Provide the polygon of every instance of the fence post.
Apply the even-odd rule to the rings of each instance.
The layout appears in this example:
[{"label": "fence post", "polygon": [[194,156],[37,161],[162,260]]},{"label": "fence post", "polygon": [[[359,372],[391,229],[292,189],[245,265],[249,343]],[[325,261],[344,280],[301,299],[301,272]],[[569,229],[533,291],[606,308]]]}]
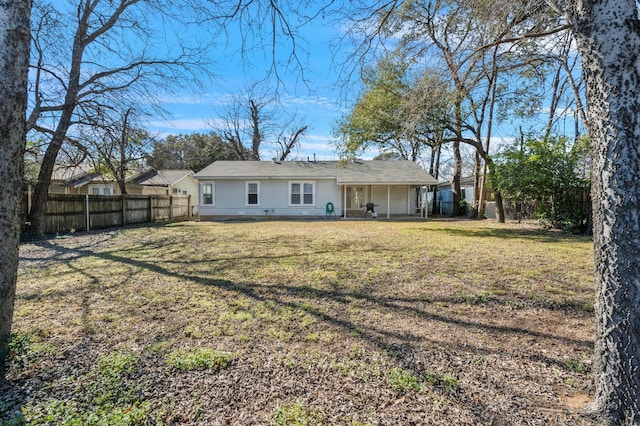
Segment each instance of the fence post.
[{"label": "fence post", "polygon": [[85,196],[85,201],[86,221],[86,231],[89,232],[90,230],[90,220],[89,201],[89,196],[88,192]]},{"label": "fence post", "polygon": [[191,205],[191,196],[192,195],[188,194],[187,199],[187,217],[189,220],[192,216]]},{"label": "fence post", "polygon": [[126,194],[121,194],[121,210],[122,218],[121,223],[123,227],[126,225]]},{"label": "fence post", "polygon": [[151,195],[149,195],[149,222],[154,222],[153,213],[153,196]]},{"label": "fence post", "polygon": [[169,221],[172,221],[173,219],[173,197],[171,196],[169,196]]}]

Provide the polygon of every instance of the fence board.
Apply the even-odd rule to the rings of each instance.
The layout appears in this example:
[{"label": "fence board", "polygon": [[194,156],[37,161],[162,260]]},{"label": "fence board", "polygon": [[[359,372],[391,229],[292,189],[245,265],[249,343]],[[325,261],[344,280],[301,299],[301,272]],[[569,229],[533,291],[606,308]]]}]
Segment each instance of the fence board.
[{"label": "fence board", "polygon": [[[86,231],[87,213],[88,207],[89,229],[99,229],[130,224],[137,224],[185,218],[189,218],[189,196],[183,196],[132,195],[114,196],[89,195],[87,200],[85,195],[50,194],[45,209],[44,232],[48,234],[78,231]],[[28,194],[24,193],[21,214],[23,232],[27,225]]]}]

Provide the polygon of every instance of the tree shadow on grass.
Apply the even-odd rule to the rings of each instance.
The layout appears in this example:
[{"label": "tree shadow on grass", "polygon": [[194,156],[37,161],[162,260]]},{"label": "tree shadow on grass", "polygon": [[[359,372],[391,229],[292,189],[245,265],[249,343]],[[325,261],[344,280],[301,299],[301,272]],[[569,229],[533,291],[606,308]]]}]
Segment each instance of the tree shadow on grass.
[{"label": "tree shadow on grass", "polygon": [[[521,336],[545,340],[590,350],[594,342],[586,340],[580,340],[518,326],[507,326],[495,325],[488,321],[463,319],[435,311],[438,303],[465,304],[464,300],[457,298],[417,300],[408,297],[386,296],[376,296],[369,292],[337,288],[318,288],[301,285],[283,285],[243,282],[214,278],[207,274],[194,274],[170,269],[161,261],[148,261],[132,259],[126,256],[126,252],[93,250],[91,245],[69,248],[43,242],[42,246],[52,252],[48,260],[70,263],[74,259],[91,256],[104,260],[133,267],[137,271],[145,271],[210,288],[215,288],[257,302],[264,302],[280,307],[303,311],[321,323],[342,331],[387,354],[402,368],[413,372],[418,375],[424,375],[426,367],[419,354],[425,347],[432,347],[450,353],[462,353],[477,356],[502,356],[502,351],[465,342],[443,342],[413,331],[398,331],[379,326],[372,322],[363,325],[346,314],[354,303],[361,309],[379,310],[394,315],[408,315],[417,321],[454,326],[471,332],[482,333],[488,332],[502,335]],[[543,353],[531,354],[525,350],[508,355],[527,361],[541,362],[560,369],[565,368],[564,363]],[[75,267],[76,272],[86,275],[89,280],[89,287],[99,286],[101,278]],[[83,321],[89,322],[90,300],[86,294],[82,299]],[[475,404],[474,412],[482,412],[481,401],[468,399],[464,404]],[[206,259],[198,262],[209,265],[213,259]],[[313,253],[293,254],[293,256],[305,256]],[[159,247],[169,241],[156,243]],[[54,293],[47,297],[57,297]]]},{"label": "tree shadow on grass", "polygon": [[22,381],[15,383],[2,378],[0,378],[0,424],[5,425],[9,425],[13,424],[18,425],[23,424],[21,421],[23,418],[21,411],[21,407],[29,400],[29,393],[25,385]]},{"label": "tree shadow on grass", "polygon": [[441,233],[458,237],[473,238],[496,238],[508,240],[527,240],[535,242],[550,243],[555,243],[563,241],[590,241],[592,237],[579,235],[570,234],[561,231],[548,229],[512,228],[483,228],[483,229],[459,227],[449,227],[443,226],[439,228],[418,228],[419,231],[431,233]]}]

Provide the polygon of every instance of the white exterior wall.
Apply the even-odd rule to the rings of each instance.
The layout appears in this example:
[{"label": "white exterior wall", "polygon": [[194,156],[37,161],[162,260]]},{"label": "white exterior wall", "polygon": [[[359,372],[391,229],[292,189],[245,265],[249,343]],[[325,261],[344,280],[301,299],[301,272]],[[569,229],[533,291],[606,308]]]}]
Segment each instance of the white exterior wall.
[{"label": "white exterior wall", "polygon": [[[408,186],[404,185],[405,186],[390,186],[390,204],[391,208],[389,213],[392,214],[404,215],[408,214],[408,199],[409,193]],[[371,200],[376,206],[375,210],[380,215],[387,213],[388,190],[386,185],[382,186],[372,186],[371,191]],[[414,201],[412,198],[411,203],[411,214],[415,211]],[[415,196],[415,190],[412,186],[412,196]]]},{"label": "white exterior wall", "polygon": [[[192,199],[197,199],[198,195],[198,184],[195,180],[191,175],[187,175],[173,184],[171,185],[172,193],[169,195],[185,195],[181,192],[186,191],[187,193],[186,195],[191,195]],[[172,189],[176,189],[180,190],[180,194],[174,194]]]},{"label": "white exterior wall", "polygon": [[[335,180],[292,179],[288,180],[200,180],[200,184],[214,183],[213,193],[214,205],[203,205],[199,195],[199,214],[203,216],[265,216],[269,215],[280,216],[325,216],[327,202],[333,202],[335,214],[339,214],[341,208],[340,189]],[[289,205],[289,182],[314,182],[314,205]],[[247,205],[246,182],[259,182],[259,196],[258,205]]]},{"label": "white exterior wall", "polygon": [[[198,206],[200,202],[199,191],[199,186],[196,180],[191,175],[187,175],[181,179],[171,186],[171,195],[177,195],[173,193],[173,188],[180,190],[182,190],[178,192],[182,192],[186,190],[187,194],[191,197],[190,200],[190,205],[189,207],[191,215],[198,215]],[[178,195],[184,195],[183,193]]]}]

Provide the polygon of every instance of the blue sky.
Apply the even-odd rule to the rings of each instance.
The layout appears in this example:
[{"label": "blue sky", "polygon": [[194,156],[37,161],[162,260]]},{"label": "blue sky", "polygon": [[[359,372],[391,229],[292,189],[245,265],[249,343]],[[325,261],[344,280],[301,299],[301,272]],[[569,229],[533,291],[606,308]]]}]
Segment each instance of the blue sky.
[{"label": "blue sky", "polygon": [[[279,38],[275,51],[276,57],[272,57],[268,39],[261,39],[268,31],[268,25],[258,33],[252,34],[236,22],[226,27],[226,36],[213,37],[208,28],[216,28],[218,23],[210,22],[198,27],[174,24],[169,20],[148,13],[148,9],[144,9],[143,15],[132,15],[147,22],[162,40],[151,46],[145,46],[141,40],[131,38],[126,41],[134,50],[146,50],[157,57],[165,58],[170,50],[176,50],[180,43],[179,38],[191,45],[196,45],[201,42],[212,42],[216,45],[205,58],[211,65],[212,78],[201,76],[202,87],[195,91],[181,90],[172,96],[161,94],[161,87],[156,94],[162,101],[162,107],[172,115],[168,118],[157,116],[145,120],[142,125],[161,137],[171,134],[203,133],[213,131],[218,113],[233,95],[237,97],[250,85],[265,78],[274,61],[285,62],[291,53],[291,45],[288,40]],[[336,155],[330,143],[332,126],[346,109],[345,98],[339,85],[338,71],[334,66],[335,51],[331,45],[341,36],[339,28],[333,22],[320,16],[310,25],[297,27],[296,42],[296,52],[300,63],[286,70],[283,65],[278,68],[279,81],[272,74],[267,82],[257,89],[258,94],[271,94],[277,88],[279,101],[286,114],[295,114],[310,127],[298,150],[291,155],[300,158],[316,155],[320,159],[335,159]],[[66,16],[72,26],[79,0],[44,0]],[[242,46],[239,40],[241,27],[246,31],[245,48],[249,49],[244,58],[238,52]],[[274,155],[266,143],[262,155],[267,160]],[[297,16],[286,16],[294,26]],[[200,19],[196,16],[184,19]],[[183,6],[176,2],[176,8]],[[311,8],[318,6],[313,2]]]},{"label": "blue sky", "polygon": [[[337,159],[332,143],[332,129],[338,119],[348,111],[349,103],[354,101],[358,92],[357,81],[352,79],[350,87],[340,86],[340,64],[345,56],[351,53],[349,43],[343,37],[344,28],[334,20],[317,17],[312,24],[298,27],[296,38],[299,67],[295,66],[287,72],[284,67],[279,68],[279,82],[272,75],[269,83],[258,92],[271,92],[277,87],[281,104],[288,114],[297,114],[310,128],[301,142],[299,149],[293,153],[293,158],[304,159],[315,156],[319,159]],[[207,59],[213,66],[214,79],[204,81],[202,88],[195,93],[185,91],[173,96],[161,96],[164,108],[171,112],[172,117],[167,119],[152,118],[143,123],[148,129],[161,136],[213,131],[219,112],[232,96],[238,96],[251,84],[264,78],[273,63],[268,39],[264,42],[265,49],[259,49],[263,44],[260,38],[264,34],[245,32],[249,37],[245,46],[255,48],[243,57],[238,53],[241,27],[246,30],[247,26],[232,25],[227,28],[227,36],[214,40],[219,43]],[[170,34],[175,31],[192,39],[212,36],[204,33],[201,27],[190,34],[191,29],[173,26],[160,27],[164,21],[157,27],[168,36],[159,47],[170,49],[173,41]],[[511,141],[521,123],[508,121],[494,124],[492,146],[496,146],[499,140]],[[291,52],[291,45],[287,39],[278,39],[275,61],[285,61]],[[68,0],[50,0],[61,9],[73,13],[73,6],[65,6]],[[273,149],[265,144],[261,157],[268,159],[274,156]],[[527,131],[530,124],[545,125],[542,120],[538,123],[527,122],[523,130]],[[369,152],[362,156],[369,159],[378,152]],[[340,50],[336,50],[335,45],[341,41],[345,43]],[[151,22],[155,17],[147,17]]]},{"label": "blue sky", "polygon": [[[351,85],[346,88],[340,86],[340,63],[345,55],[350,55],[348,42],[338,52],[334,46],[340,41],[347,42],[343,37],[343,28],[334,21],[317,18],[312,24],[301,27],[297,40],[299,58],[304,71],[294,67],[292,73],[281,72],[278,88],[283,107],[291,114],[296,113],[309,125],[309,130],[301,142],[299,149],[291,156],[303,159],[315,155],[320,159],[338,159],[333,146],[332,127],[355,99],[358,93],[357,81],[351,81]],[[214,69],[218,77],[199,94],[189,94],[167,101],[164,106],[174,114],[171,120],[151,120],[147,124],[150,129],[165,134],[172,134],[213,131],[212,123],[218,119],[217,113],[232,96],[237,96],[250,84],[264,77],[273,63],[269,51],[255,50],[250,58],[241,58],[237,52],[239,44],[233,42],[241,37],[233,31],[238,31],[238,27],[230,26],[228,36],[229,44],[216,52],[220,55],[211,58],[212,63],[220,64]],[[526,121],[509,118],[503,122],[494,122],[492,147],[512,142],[519,133],[520,125],[526,133],[531,127],[544,128],[546,115],[541,113],[539,119],[534,118]],[[277,60],[283,60],[292,52],[286,41],[276,48]],[[265,160],[275,155],[267,145],[261,154]],[[272,90],[277,84],[272,76],[270,83],[265,83],[266,90]],[[375,156],[378,152],[368,152],[361,156],[368,158]],[[259,40],[248,40],[250,44]],[[304,72],[305,83],[301,81]]]},{"label": "blue sky", "polygon": [[[331,142],[334,123],[346,111],[347,105],[343,89],[339,84],[339,69],[335,64],[339,59],[333,45],[342,35],[339,28],[330,22],[317,18],[312,25],[302,27],[296,40],[298,57],[301,63],[302,71],[296,64],[290,72],[280,70],[279,81],[272,75],[257,91],[270,92],[277,88],[280,102],[287,115],[296,114],[310,127],[297,150],[292,153],[293,157],[305,159],[314,155],[319,159],[338,159]],[[165,134],[175,134],[212,131],[215,121],[221,118],[216,115],[233,96],[238,96],[251,84],[264,78],[273,63],[269,51],[256,50],[250,58],[242,58],[238,51],[241,46],[233,41],[239,39],[238,27],[230,26],[227,45],[217,50],[215,55],[209,58],[212,63],[217,64],[214,69],[216,77],[206,85],[200,93],[193,94],[187,93],[179,97],[167,99],[163,106],[172,113],[173,118],[166,120],[149,120],[146,124],[150,130]],[[291,51],[291,46],[284,43],[276,48],[276,61],[286,61]],[[273,156],[273,151],[267,144],[260,155],[267,160]],[[357,91],[357,87],[351,86],[351,90]]]}]

